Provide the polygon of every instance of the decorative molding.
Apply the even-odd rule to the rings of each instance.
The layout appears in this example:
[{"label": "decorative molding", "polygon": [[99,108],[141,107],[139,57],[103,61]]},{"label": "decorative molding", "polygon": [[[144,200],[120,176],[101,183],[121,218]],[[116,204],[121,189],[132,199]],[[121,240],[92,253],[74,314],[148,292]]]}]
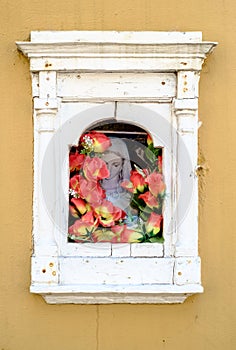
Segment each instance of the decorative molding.
[{"label": "decorative molding", "polygon": [[[48,31],[41,35],[36,32],[32,32],[31,37],[31,42],[18,42],[16,43],[19,50],[31,60],[31,72],[40,71],[79,71],[84,72],[88,71],[93,72],[104,71],[137,71],[141,72],[156,71],[163,71],[167,72],[196,70],[200,72],[203,61],[212,51],[217,44],[213,42],[201,42],[201,35],[196,35],[196,33],[187,35],[173,32],[168,35],[153,32],[137,33],[133,35],[131,32],[124,32],[120,34],[112,32],[103,34],[95,31],[93,36],[88,32],[74,32],[71,39],[69,33],[58,35],[52,31],[47,39]],[[139,34],[142,39],[139,41]]]}]

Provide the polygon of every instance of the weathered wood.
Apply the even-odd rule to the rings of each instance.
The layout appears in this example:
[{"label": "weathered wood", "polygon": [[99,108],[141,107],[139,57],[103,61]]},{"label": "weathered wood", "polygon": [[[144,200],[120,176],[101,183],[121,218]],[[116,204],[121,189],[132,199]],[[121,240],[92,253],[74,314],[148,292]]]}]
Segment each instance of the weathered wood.
[{"label": "weathered wood", "polygon": [[[203,61],[216,45],[216,43],[202,41],[201,32],[88,32],[70,31],[66,32],[40,31],[31,33],[31,42],[18,42],[17,46],[30,60],[30,68],[32,76],[32,92],[34,100],[34,221],[33,229],[34,251],[32,259],[32,277],[31,292],[41,294],[48,303],[182,303],[188,295],[203,292],[200,279],[200,259],[198,255],[198,224],[197,220],[198,200],[196,171],[197,167],[198,95],[198,80]],[[140,126],[152,136],[155,146],[163,147],[163,170],[167,191],[164,208],[164,244],[112,244],[108,243],[86,244],[68,243],[68,158],[70,146],[77,143],[84,130],[99,121],[107,121],[111,119]]]},{"label": "weathered wood", "polygon": [[166,74],[166,73],[108,73],[105,74],[101,73],[80,73],[82,74],[74,73],[58,73],[57,78],[57,94],[67,101],[70,100],[77,100],[104,99],[127,100],[128,98],[133,99],[158,99],[165,100],[173,98],[176,94],[176,75],[173,73]]},{"label": "weathered wood", "polygon": [[84,285],[82,284],[103,285],[132,285],[155,284],[172,284],[173,275],[174,259],[150,258],[128,258],[124,257],[120,258],[105,258],[87,257],[85,258],[73,257],[59,258],[60,274],[60,282],[65,285],[76,284]]}]

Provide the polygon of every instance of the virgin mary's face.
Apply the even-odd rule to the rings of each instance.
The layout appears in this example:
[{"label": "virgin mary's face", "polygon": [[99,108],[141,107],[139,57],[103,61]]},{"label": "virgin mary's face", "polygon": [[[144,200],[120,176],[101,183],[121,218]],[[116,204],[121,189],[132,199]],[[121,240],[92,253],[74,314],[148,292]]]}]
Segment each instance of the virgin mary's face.
[{"label": "virgin mary's face", "polygon": [[103,160],[106,162],[110,175],[108,179],[108,180],[115,179],[120,173],[123,165],[123,161],[121,157],[117,156],[117,154],[113,153],[109,153],[109,155],[104,155]]}]

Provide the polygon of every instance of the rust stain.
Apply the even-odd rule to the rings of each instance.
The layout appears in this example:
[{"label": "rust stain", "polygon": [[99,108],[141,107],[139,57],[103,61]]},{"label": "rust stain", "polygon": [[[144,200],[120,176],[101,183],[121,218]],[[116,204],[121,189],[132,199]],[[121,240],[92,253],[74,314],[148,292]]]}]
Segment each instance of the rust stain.
[{"label": "rust stain", "polygon": [[51,261],[49,264],[50,267],[53,267],[54,265]]}]

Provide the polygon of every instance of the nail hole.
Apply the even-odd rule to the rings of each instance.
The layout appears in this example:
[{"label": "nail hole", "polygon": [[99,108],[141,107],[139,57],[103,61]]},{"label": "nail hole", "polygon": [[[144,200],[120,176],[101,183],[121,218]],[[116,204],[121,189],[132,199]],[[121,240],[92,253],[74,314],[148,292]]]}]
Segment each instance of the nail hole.
[{"label": "nail hole", "polygon": [[56,275],[56,271],[53,271],[52,274],[54,277]]},{"label": "nail hole", "polygon": [[178,275],[181,276],[182,274],[182,272],[178,272]]},{"label": "nail hole", "polygon": [[46,269],[42,269],[42,273],[46,273]]},{"label": "nail hole", "polygon": [[165,85],[165,81],[162,81],[161,84],[164,85]]},{"label": "nail hole", "polygon": [[51,262],[49,263],[49,267],[53,267],[54,264]]}]

